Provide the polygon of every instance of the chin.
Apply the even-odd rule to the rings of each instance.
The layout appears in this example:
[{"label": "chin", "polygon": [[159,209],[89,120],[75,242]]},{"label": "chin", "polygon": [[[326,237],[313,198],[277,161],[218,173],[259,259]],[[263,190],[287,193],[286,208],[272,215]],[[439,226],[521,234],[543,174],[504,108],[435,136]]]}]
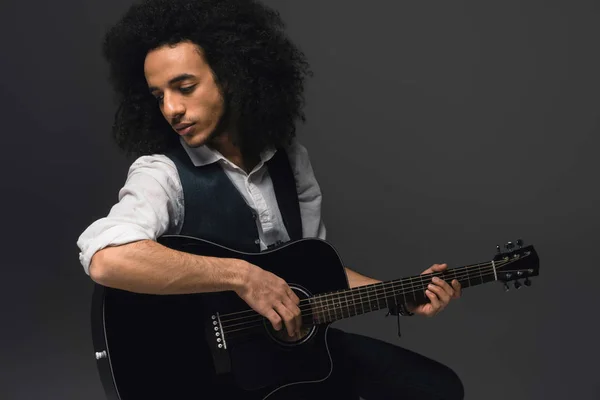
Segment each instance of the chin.
[{"label": "chin", "polygon": [[205,145],[208,141],[210,137],[210,135],[205,132],[192,132],[192,134],[187,136],[182,136],[182,138],[186,143],[188,146],[193,147],[199,147]]},{"label": "chin", "polygon": [[185,142],[189,147],[194,148],[202,146],[206,144],[206,139],[201,137],[195,136],[188,137],[184,136],[185,137],[182,137]]}]

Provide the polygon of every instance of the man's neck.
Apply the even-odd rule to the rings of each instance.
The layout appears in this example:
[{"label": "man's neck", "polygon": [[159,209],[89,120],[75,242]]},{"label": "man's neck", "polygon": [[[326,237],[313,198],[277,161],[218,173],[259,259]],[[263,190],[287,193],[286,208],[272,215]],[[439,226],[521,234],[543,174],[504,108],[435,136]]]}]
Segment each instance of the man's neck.
[{"label": "man's neck", "polygon": [[257,156],[244,158],[240,148],[234,144],[229,133],[225,132],[224,133],[212,139],[208,145],[219,152],[227,159],[231,162],[247,172],[248,174],[258,163],[261,158]]}]

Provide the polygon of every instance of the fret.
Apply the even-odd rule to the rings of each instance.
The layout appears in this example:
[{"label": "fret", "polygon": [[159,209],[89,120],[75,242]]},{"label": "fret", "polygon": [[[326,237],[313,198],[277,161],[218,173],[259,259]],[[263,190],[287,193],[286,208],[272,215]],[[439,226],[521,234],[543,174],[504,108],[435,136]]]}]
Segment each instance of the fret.
[{"label": "fret", "polygon": [[327,299],[327,295],[326,294],[322,296],[321,297],[321,302],[323,306],[323,308],[324,318],[325,322],[330,322],[330,314],[329,307]]},{"label": "fret", "polygon": [[327,322],[331,322],[331,314],[330,305],[328,299],[328,295],[324,295],[326,296],[323,296],[322,301],[324,305],[325,319]]},{"label": "fret", "polygon": [[472,285],[470,279],[470,273],[468,267],[465,267],[464,269],[466,274],[467,284],[466,288],[467,287],[470,287]]},{"label": "fret", "polygon": [[348,304],[348,315],[352,317],[356,316],[356,304],[354,301],[354,295],[351,288],[350,290],[346,290],[346,297]]},{"label": "fret", "polygon": [[387,307],[389,310],[389,305],[387,295],[387,291],[385,283],[382,283],[383,290],[383,294],[386,305],[386,309]]},{"label": "fret", "polygon": [[359,301],[361,305],[361,310],[362,310],[361,314],[365,314],[366,313],[365,309],[364,298],[362,293],[363,291],[363,287],[359,287],[357,291],[357,293],[359,297]]},{"label": "fret", "polygon": [[367,312],[365,311],[364,298],[362,292],[363,291],[363,287],[359,287],[357,291],[359,296],[359,300],[361,305],[362,313],[360,314],[364,314]]},{"label": "fret", "polygon": [[343,291],[345,302],[345,308],[348,315],[348,318],[351,317],[350,308],[350,304],[347,295],[347,291]]},{"label": "fret", "polygon": [[478,266],[477,268],[480,276],[481,282],[482,285],[485,282],[484,279],[481,269],[482,268]]},{"label": "fret", "polygon": [[367,308],[368,311],[366,312],[371,312],[372,310],[371,300],[370,296],[369,289],[366,285],[364,288],[364,293],[366,294],[367,302],[368,305]]},{"label": "fret", "polygon": [[332,322],[337,320],[338,319],[337,314],[337,306],[335,302],[335,296],[331,293],[329,293],[327,299],[328,297],[328,302],[330,305],[330,311],[332,314],[333,315],[331,320]]},{"label": "fret", "polygon": [[367,313],[372,311],[373,309],[373,305],[372,307],[370,288],[369,286],[364,286],[364,289],[363,289],[366,296],[367,302],[367,309],[366,311]]},{"label": "fret", "polygon": [[344,309],[341,301],[341,297],[339,294],[335,294],[333,297],[333,299],[334,303],[337,299],[336,310],[336,319],[342,319],[344,318],[343,313],[343,309]]},{"label": "fret", "polygon": [[364,306],[362,301],[362,297],[360,293],[360,287],[359,287],[352,289],[354,302],[355,302],[355,308],[358,316],[364,314]]},{"label": "fret", "polygon": [[[397,295],[401,293],[403,300],[403,304],[407,304],[406,293],[406,291],[403,284],[401,279],[399,282],[395,280],[392,286],[395,296],[394,297],[394,302],[396,306],[399,306],[398,302],[398,298]],[[399,283],[400,284],[399,289],[395,289],[394,285]]]},{"label": "fret", "polygon": [[310,297],[312,298],[308,298],[308,300],[310,307],[310,312],[312,319],[313,323],[317,324],[321,323],[321,321],[319,317],[317,308],[315,306],[316,297]]},{"label": "fret", "polygon": [[[368,286],[369,296],[371,306],[370,309],[372,311],[379,310],[379,299],[377,293],[377,288],[374,286]],[[371,298],[372,299],[374,300],[372,302]],[[373,304],[374,301],[374,306]]]},{"label": "fret", "polygon": [[[367,306],[368,311],[366,312],[370,312],[371,310],[370,295],[369,297],[368,289],[366,287],[362,287],[362,290],[360,291],[364,291],[364,294],[366,294]],[[364,301],[363,299],[363,303],[364,305]]]},{"label": "fret", "polygon": [[[392,281],[391,284],[394,303],[395,306],[398,307],[398,303],[397,290],[394,286],[396,282],[397,281]],[[400,290],[405,300],[405,296],[404,289],[403,291],[401,287]]]},{"label": "fret", "polygon": [[336,311],[336,319],[342,319],[344,318],[343,313],[344,308],[342,302],[341,296],[339,293],[334,296],[334,301],[337,300]]},{"label": "fret", "polygon": [[326,302],[328,307],[329,318],[330,316],[329,321],[332,322],[336,320],[335,315],[335,306],[333,300],[331,296],[331,293],[329,293],[326,298]]},{"label": "fret", "polygon": [[371,300],[371,294],[374,301],[374,305],[371,305],[371,311],[380,309],[379,308],[379,302],[378,300],[376,287],[372,286],[369,286],[369,290],[370,294],[369,295]]},{"label": "fret", "polygon": [[446,280],[450,283],[453,281],[451,280],[457,279],[457,271],[455,268],[454,270],[448,271],[447,272],[448,277],[450,277]]},{"label": "fret", "polygon": [[376,296],[378,305],[378,309],[382,309],[386,308],[387,302],[387,298],[385,294],[386,292],[386,284],[382,282],[381,282],[377,284],[376,292]]},{"label": "fret", "polygon": [[411,290],[415,304],[419,303],[418,302],[416,295],[416,292],[414,288],[414,283],[412,278],[407,278],[410,283],[411,289]]},{"label": "fret", "polygon": [[331,293],[329,293],[326,298],[327,300],[328,308],[330,315],[330,322],[332,322],[336,320],[336,309],[334,301],[334,298],[333,298]]},{"label": "fret", "polygon": [[401,280],[401,291],[403,295],[404,303],[404,304],[408,304],[408,301],[406,296],[407,292],[408,291],[406,287],[405,288],[404,280]]},{"label": "fret", "polygon": [[356,303],[354,295],[354,293],[351,289],[349,292],[350,294],[350,303],[352,308],[351,309],[353,312],[353,316],[356,316],[358,313],[356,307]]},{"label": "fret", "polygon": [[326,318],[325,316],[324,309],[321,296],[317,296],[319,297],[316,297],[316,301],[317,305],[319,321],[322,323],[326,322]]}]

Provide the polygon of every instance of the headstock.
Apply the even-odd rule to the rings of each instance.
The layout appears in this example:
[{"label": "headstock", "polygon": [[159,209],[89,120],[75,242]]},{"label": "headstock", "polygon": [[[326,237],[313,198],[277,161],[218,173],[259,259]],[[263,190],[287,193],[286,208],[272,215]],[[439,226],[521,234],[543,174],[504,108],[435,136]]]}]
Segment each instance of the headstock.
[{"label": "headstock", "polygon": [[505,290],[509,290],[508,282],[514,281],[514,288],[519,289],[522,285],[518,279],[524,279],[523,285],[527,286],[531,285],[530,277],[539,276],[539,258],[536,251],[532,245],[524,246],[523,240],[519,239],[516,243],[508,242],[505,246],[505,251],[501,250],[500,246],[497,246],[497,253],[493,258],[496,269],[497,276],[497,280],[504,282]]}]

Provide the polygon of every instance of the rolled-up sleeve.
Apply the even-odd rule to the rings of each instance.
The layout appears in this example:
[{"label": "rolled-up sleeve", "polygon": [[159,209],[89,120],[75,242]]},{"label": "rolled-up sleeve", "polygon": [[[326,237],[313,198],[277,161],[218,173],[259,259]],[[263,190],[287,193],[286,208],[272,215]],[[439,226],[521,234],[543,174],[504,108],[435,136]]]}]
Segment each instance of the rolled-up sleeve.
[{"label": "rolled-up sleeve", "polygon": [[163,155],[153,155],[139,157],[130,166],[124,186],[119,190],[117,203],[112,206],[107,216],[100,218],[87,227],[79,237],[77,243],[80,250],[79,259],[85,271],[89,276],[89,266],[93,255],[98,251],[106,247],[125,244],[146,239],[154,240],[165,233],[170,232],[176,233],[181,226],[183,219],[183,197],[180,180],[174,163],[167,157]]},{"label": "rolled-up sleeve", "polygon": [[287,151],[291,166],[295,176],[303,228],[303,237],[315,237],[325,240],[326,236],[326,229],[321,215],[322,195],[320,187],[315,176],[307,149],[294,138]]}]

